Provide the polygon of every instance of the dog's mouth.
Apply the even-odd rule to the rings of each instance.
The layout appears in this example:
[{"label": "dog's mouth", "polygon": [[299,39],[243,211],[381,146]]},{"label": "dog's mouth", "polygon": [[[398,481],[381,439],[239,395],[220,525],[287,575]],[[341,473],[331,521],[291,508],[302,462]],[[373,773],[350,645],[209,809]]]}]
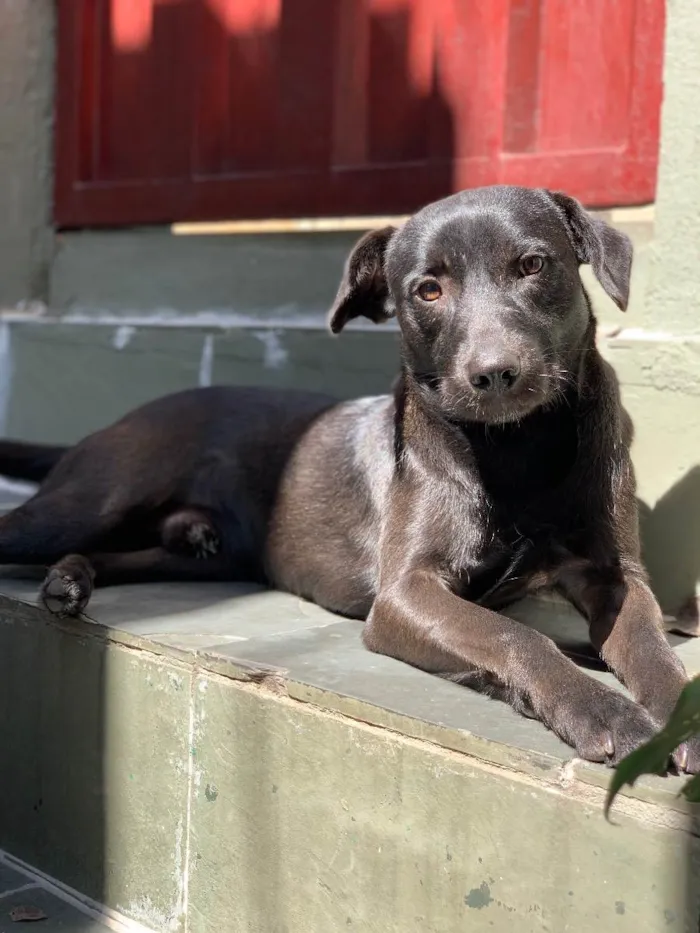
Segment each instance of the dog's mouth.
[{"label": "dog's mouth", "polygon": [[547,374],[523,374],[515,386],[483,391],[468,383],[452,378],[440,380],[438,391],[442,408],[451,419],[488,424],[504,424],[520,420],[539,408],[553,406],[562,395],[562,389],[558,380]]}]

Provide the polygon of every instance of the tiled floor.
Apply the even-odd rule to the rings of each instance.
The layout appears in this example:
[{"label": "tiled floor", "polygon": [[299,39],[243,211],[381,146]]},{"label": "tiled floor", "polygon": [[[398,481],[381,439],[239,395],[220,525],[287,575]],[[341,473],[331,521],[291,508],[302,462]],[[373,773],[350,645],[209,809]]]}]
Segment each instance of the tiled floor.
[{"label": "tiled floor", "polygon": [[[9,864],[7,858],[0,853],[0,933],[17,933],[28,925],[35,928],[38,933],[52,933],[57,930],[66,933],[123,933],[144,929],[111,916],[100,919],[98,911],[81,905],[78,901],[38,875],[33,875],[29,869]],[[35,923],[19,922],[14,912],[22,908],[41,913],[45,916]]]}]

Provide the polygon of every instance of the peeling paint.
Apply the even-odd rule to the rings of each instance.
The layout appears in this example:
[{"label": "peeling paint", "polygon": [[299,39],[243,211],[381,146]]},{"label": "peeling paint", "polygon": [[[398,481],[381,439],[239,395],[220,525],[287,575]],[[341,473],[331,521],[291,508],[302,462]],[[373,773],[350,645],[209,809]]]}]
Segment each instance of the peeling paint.
[{"label": "peeling paint", "polygon": [[198,383],[200,387],[207,387],[212,385],[214,352],[214,338],[212,334],[207,334],[204,338],[199,370],[199,378]]},{"label": "peeling paint", "polygon": [[179,691],[183,688],[184,680],[182,676],[174,672],[169,671],[167,676],[170,686],[174,689]]},{"label": "peeling paint", "polygon": [[174,871],[173,875],[176,893],[175,915],[176,921],[174,929],[179,929],[181,918],[186,918],[187,908],[187,884],[186,875],[188,870],[187,859],[188,855],[187,850],[188,827],[182,817],[177,820],[176,830],[174,864]]},{"label": "peeling paint", "polygon": [[124,906],[118,905],[116,909],[121,913],[125,914],[138,922],[160,931],[171,931],[175,933],[180,929],[180,919],[179,915],[166,914],[156,906],[148,896],[144,896],[135,900]]},{"label": "peeling paint", "polygon": [[281,330],[271,329],[267,330],[253,330],[251,334],[263,344],[264,350],[263,365],[269,369],[278,369],[284,366],[288,359],[288,352],[283,345],[281,339]]},{"label": "peeling paint", "polygon": [[[136,328],[206,329],[218,332],[235,329],[274,330],[301,330],[328,331],[325,309],[314,312],[295,304],[279,307],[272,313],[266,310],[246,312],[238,312],[228,308],[214,308],[193,313],[184,313],[174,308],[166,308],[147,312],[125,309],[123,314],[97,308],[77,308],[67,313],[51,313],[44,316],[16,309],[0,310],[0,320],[10,323],[49,325],[99,326],[113,328],[128,326]],[[346,330],[376,332],[376,324],[364,319],[357,319],[348,323]],[[398,331],[398,323],[392,319],[382,325],[383,330]]]},{"label": "peeling paint", "polygon": [[136,332],[136,328],[132,325],[121,325],[116,330],[113,339],[112,344],[115,349],[121,350],[127,347]]},{"label": "peeling paint", "polygon": [[464,902],[466,906],[475,909],[480,910],[489,906],[493,901],[489,886],[485,881],[479,887],[473,889],[465,895]]},{"label": "peeling paint", "polygon": [[0,432],[3,436],[6,432],[13,375],[13,360],[11,340],[11,329],[10,324],[0,319]]}]

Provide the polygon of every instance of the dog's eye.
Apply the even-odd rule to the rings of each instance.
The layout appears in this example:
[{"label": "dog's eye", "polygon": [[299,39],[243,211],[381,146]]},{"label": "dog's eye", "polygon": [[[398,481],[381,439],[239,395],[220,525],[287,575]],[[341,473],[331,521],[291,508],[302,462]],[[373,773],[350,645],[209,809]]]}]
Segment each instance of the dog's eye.
[{"label": "dog's eye", "polygon": [[520,264],[521,273],[526,276],[534,275],[541,271],[544,265],[544,261],[542,257],[538,255],[530,255],[522,258]]},{"label": "dog's eye", "polygon": [[442,290],[439,284],[435,281],[428,281],[421,284],[418,289],[418,293],[421,299],[428,302],[434,301],[440,298],[442,294]]}]

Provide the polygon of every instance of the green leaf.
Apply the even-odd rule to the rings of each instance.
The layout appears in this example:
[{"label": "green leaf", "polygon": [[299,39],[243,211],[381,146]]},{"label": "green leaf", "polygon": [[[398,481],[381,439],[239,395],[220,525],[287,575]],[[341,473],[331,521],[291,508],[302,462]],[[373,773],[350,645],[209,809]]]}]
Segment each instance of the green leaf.
[{"label": "green leaf", "polygon": [[[700,732],[700,676],[690,681],[683,690],[676,705],[665,727],[645,745],[641,746],[623,759],[618,765],[610,783],[605,806],[605,814],[607,819],[612,804],[620,789],[628,783],[631,787],[642,774],[662,774],[666,772],[669,758],[679,745]],[[682,791],[690,799],[700,800],[700,784],[693,778]],[[688,788],[690,794],[698,794],[695,798],[687,795]]]}]

